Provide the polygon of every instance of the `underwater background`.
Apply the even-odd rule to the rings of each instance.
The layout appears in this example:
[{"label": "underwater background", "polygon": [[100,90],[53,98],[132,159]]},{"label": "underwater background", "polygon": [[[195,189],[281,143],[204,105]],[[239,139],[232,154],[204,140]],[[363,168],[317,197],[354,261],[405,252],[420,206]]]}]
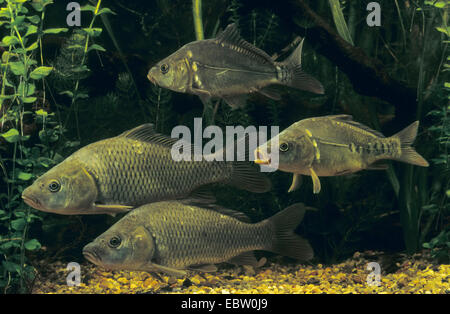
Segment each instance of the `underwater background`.
[{"label": "underwater background", "polygon": [[[294,203],[301,202],[318,210],[308,212],[296,231],[309,241],[316,255],[308,265],[306,284],[326,265],[339,277],[339,270],[332,265],[346,265],[346,260],[364,258],[368,261],[372,258],[388,260],[382,267],[383,276],[408,267],[396,261],[426,255],[426,262],[417,271],[433,269],[442,274],[441,291],[448,293],[449,268],[444,271],[438,265],[450,263],[449,201],[450,194],[449,147],[450,130],[449,99],[450,88],[448,47],[450,32],[448,21],[448,1],[377,1],[381,8],[381,26],[369,26],[367,4],[371,1],[249,1],[229,0],[79,1],[82,10],[79,27],[67,25],[67,1],[32,0],[0,0],[1,64],[0,127],[0,289],[3,293],[32,292],[51,292],[51,288],[35,290],[37,284],[52,276],[49,270],[62,269],[70,262],[88,265],[81,252],[83,247],[121,218],[104,215],[67,216],[41,212],[31,208],[22,201],[21,194],[35,179],[85,145],[116,135],[144,123],[153,123],[158,132],[169,135],[174,126],[185,125],[193,129],[194,117],[202,117],[205,125],[279,126],[281,131],[300,119],[335,114],[352,114],[354,119],[388,136],[395,134],[416,120],[421,122],[414,148],[431,164],[427,169],[391,161],[387,171],[361,171],[350,175],[321,178],[321,194],[314,194],[311,180],[305,179],[297,191],[286,193],[292,181],[292,174],[278,171],[268,174],[273,186],[268,193],[256,194],[223,185],[214,186],[217,204],[245,213],[255,222],[265,219]],[[283,97],[279,102],[254,93],[248,98],[246,107],[234,110],[222,102],[216,107],[203,104],[197,96],[172,92],[152,84],[147,78],[147,72],[153,65],[185,44],[199,39],[199,31],[206,38],[213,38],[229,24],[237,23],[242,37],[252,44],[282,60],[291,53],[296,36],[306,37],[302,57],[302,68],[323,83],[325,95],[317,95],[285,87],[277,88]],[[258,252],[274,265],[296,265],[291,259]],[[196,275],[181,287],[188,287],[207,279]],[[302,270],[287,268],[286,272],[299,275]],[[134,276],[116,276],[129,283]],[[110,292],[106,289],[93,292]]]}]

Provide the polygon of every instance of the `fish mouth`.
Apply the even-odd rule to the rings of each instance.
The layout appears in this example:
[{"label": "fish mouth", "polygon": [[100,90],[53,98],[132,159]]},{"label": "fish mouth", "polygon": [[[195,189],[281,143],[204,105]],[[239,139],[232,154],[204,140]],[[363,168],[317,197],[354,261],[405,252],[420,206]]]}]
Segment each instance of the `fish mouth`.
[{"label": "fish mouth", "polygon": [[156,80],[152,77],[150,72],[152,71],[149,71],[147,75],[148,80],[154,84],[155,86],[156,84]]},{"label": "fish mouth", "polygon": [[94,264],[101,264],[102,259],[100,255],[98,254],[94,248],[84,248],[82,252],[83,255],[86,259]]},{"label": "fish mouth", "polygon": [[21,196],[24,202],[28,205],[36,209],[42,209],[42,207],[38,199],[36,199],[30,196],[24,195]]},{"label": "fish mouth", "polygon": [[267,165],[271,163],[271,158],[267,156],[265,152],[261,151],[260,149],[256,149],[254,152],[254,156],[255,158],[254,162],[257,164]]}]

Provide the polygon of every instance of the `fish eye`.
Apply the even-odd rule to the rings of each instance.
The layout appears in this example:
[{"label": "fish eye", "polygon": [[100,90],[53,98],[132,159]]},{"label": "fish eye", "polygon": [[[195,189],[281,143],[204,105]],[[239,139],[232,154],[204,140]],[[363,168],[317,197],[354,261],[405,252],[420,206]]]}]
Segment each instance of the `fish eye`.
[{"label": "fish eye", "polygon": [[279,145],[279,149],[281,152],[285,152],[289,150],[289,144],[284,142]]},{"label": "fish eye", "polygon": [[164,74],[166,74],[169,70],[169,65],[167,64],[162,64],[160,68],[161,72]]},{"label": "fish eye", "polygon": [[54,180],[49,183],[48,187],[50,191],[50,192],[54,193],[59,191],[61,187],[60,183],[58,181]]},{"label": "fish eye", "polygon": [[115,236],[111,238],[109,242],[109,246],[112,248],[117,248],[121,243],[121,238],[117,236]]}]

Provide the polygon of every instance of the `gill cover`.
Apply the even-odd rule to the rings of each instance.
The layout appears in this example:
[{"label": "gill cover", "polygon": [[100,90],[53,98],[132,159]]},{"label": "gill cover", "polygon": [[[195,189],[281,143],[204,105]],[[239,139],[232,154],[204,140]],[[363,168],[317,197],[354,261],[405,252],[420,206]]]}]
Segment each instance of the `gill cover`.
[{"label": "gill cover", "polygon": [[147,77],[153,83],[165,88],[178,92],[187,92],[190,88],[192,84],[192,76],[188,54],[189,50],[184,47],[178,51],[159,62],[149,70]]},{"label": "gill cover", "polygon": [[31,206],[42,211],[63,214],[85,214],[94,209],[93,205],[97,197],[97,188],[94,177],[81,165],[74,159],[70,158],[56,166],[40,177],[30,186],[25,189],[22,194],[23,199]]}]

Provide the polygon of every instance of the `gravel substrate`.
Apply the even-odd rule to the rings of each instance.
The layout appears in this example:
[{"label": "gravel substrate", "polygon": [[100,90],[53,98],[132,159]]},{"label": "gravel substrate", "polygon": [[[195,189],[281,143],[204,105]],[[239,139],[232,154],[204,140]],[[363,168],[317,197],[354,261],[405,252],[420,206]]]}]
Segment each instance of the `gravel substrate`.
[{"label": "gravel substrate", "polygon": [[[66,264],[59,262],[48,265],[43,265],[34,284],[33,293],[52,293],[65,294],[80,293],[85,294],[150,293],[237,294],[241,293],[252,294],[286,294],[355,293],[359,294],[382,293],[401,293],[450,294],[450,265],[438,264],[433,264],[430,259],[418,254],[412,257],[408,257],[400,255],[389,256],[379,252],[367,252],[363,253],[355,253],[353,257],[339,264],[329,265],[318,264],[314,265],[290,264],[269,262],[264,266],[255,271],[240,267],[225,267],[214,273],[192,272],[187,278],[173,278],[163,275],[132,271],[106,271],[88,263],[81,264],[81,284],[77,286],[67,286],[66,279],[69,272],[66,268]],[[367,269],[369,262],[379,262],[381,269],[380,286],[369,285],[367,281],[368,275],[372,272]]]}]

